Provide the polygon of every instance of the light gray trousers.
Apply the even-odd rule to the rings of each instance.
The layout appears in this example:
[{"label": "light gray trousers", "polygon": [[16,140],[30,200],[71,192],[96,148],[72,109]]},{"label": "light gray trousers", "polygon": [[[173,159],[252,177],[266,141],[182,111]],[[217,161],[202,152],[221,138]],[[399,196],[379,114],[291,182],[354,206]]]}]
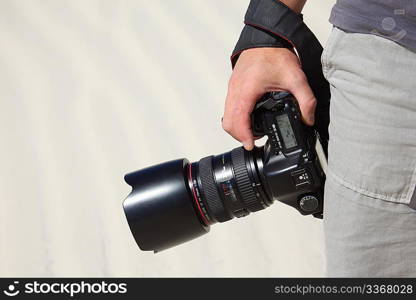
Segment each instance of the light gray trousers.
[{"label": "light gray trousers", "polygon": [[331,86],[330,137],[327,181],[325,187],[324,227],[328,277],[389,277],[416,277],[416,203],[415,189],[416,181],[416,53],[406,49],[392,41],[371,34],[348,33],[334,27],[322,57],[322,61],[324,73]]}]

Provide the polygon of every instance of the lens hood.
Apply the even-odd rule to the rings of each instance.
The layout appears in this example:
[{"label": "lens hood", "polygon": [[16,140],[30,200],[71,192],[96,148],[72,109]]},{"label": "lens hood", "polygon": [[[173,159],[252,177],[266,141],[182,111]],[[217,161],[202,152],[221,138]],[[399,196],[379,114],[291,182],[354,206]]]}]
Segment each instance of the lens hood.
[{"label": "lens hood", "polygon": [[210,227],[202,224],[196,212],[187,181],[186,168],[189,163],[187,159],[179,159],[153,166],[137,171],[125,175],[124,179],[133,189],[123,203],[124,211],[127,218],[130,229],[137,243],[141,250],[158,252],[185,242],[200,236],[208,232]]}]

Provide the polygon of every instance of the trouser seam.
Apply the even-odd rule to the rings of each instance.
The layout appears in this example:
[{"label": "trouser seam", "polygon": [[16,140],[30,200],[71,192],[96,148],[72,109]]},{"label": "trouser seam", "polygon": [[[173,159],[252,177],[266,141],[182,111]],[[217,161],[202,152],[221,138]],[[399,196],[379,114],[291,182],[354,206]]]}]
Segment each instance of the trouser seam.
[{"label": "trouser seam", "polygon": [[412,174],[410,182],[408,191],[407,196],[406,198],[409,199],[408,202],[410,207],[414,209],[416,209],[416,194],[415,196],[416,190],[416,162],[413,167],[413,174]]}]

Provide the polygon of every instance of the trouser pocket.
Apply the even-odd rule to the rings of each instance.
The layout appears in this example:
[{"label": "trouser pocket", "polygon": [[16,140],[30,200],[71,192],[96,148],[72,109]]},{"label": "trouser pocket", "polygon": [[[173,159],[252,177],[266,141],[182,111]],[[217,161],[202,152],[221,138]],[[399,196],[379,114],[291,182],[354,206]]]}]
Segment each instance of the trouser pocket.
[{"label": "trouser pocket", "polygon": [[328,170],[330,176],[345,186],[368,196],[390,201],[409,204],[415,189],[416,181],[416,90],[414,86],[416,63],[416,54],[393,42],[377,36],[366,34],[346,33],[334,27],[330,42],[332,43],[323,57],[326,68],[325,75],[331,86],[331,100],[330,115],[331,115]]}]

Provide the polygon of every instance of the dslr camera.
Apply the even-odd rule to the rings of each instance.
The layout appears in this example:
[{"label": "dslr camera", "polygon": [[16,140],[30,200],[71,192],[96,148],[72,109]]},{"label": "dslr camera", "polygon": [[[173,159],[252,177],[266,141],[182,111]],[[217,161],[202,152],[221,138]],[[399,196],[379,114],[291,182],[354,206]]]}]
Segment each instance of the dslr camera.
[{"label": "dslr camera", "polygon": [[302,215],[312,215],[322,219],[323,207],[323,189],[325,178],[325,155],[320,145],[319,136],[315,129],[306,125],[302,122],[299,108],[296,99],[288,92],[272,92],[264,95],[257,103],[251,115],[253,135],[258,136],[268,136],[265,144],[250,151],[240,147],[218,155],[205,157],[198,161],[190,163],[187,159],[178,159],[153,166],[127,174],[124,180],[133,188],[123,205],[130,229],[140,249],[157,252],[188,241],[208,232],[211,225],[242,217],[268,207],[276,200],[296,208]]}]

